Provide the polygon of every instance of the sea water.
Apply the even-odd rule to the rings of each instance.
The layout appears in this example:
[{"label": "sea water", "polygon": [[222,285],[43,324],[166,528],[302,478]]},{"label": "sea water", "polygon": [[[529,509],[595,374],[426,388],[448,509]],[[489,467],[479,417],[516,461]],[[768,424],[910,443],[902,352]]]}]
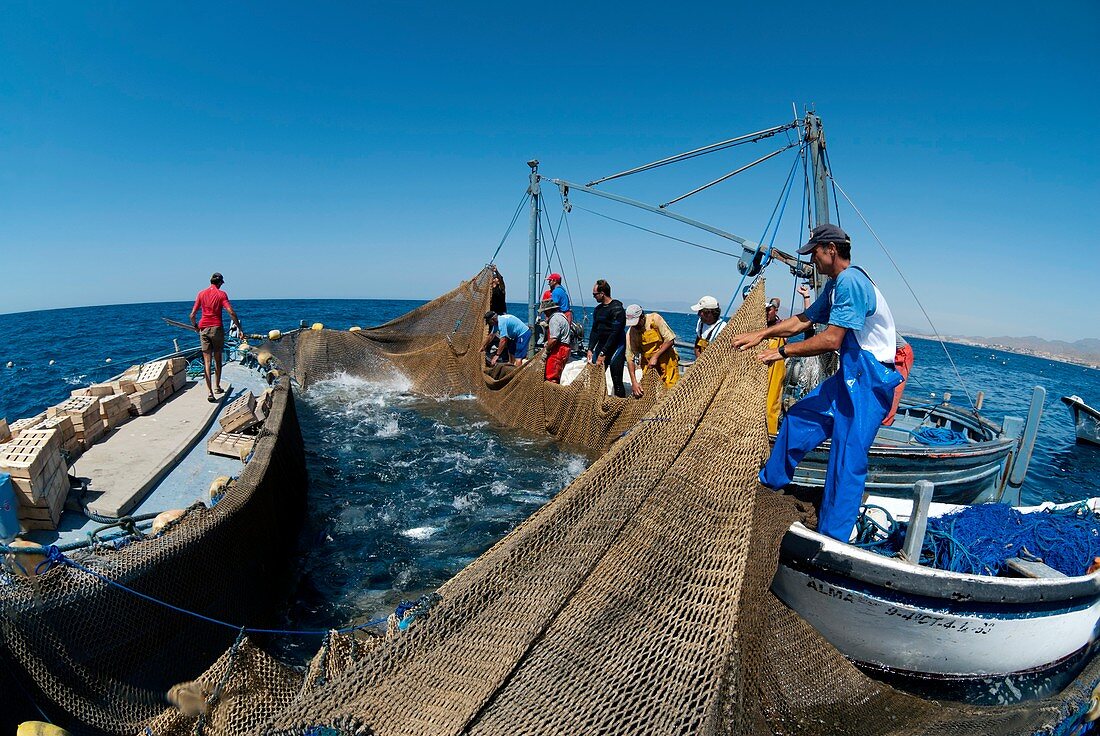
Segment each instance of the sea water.
[{"label": "sea water", "polygon": [[[284,615],[287,627],[321,629],[351,625],[385,615],[401,600],[435,589],[541,506],[586,468],[591,458],[563,449],[549,440],[500,427],[490,420],[469,396],[438,400],[414,396],[399,373],[370,377],[334,375],[297,394],[311,487],[293,598]],[[1100,495],[1100,449],[1076,443],[1070,414],[1058,398],[1071,393],[1100,405],[1100,371],[1056,361],[974,347],[912,339],[916,360],[908,389],[910,395],[938,403],[949,390],[952,403],[968,406],[967,394],[985,393],[983,415],[997,423],[1007,415],[1026,416],[1033,385],[1043,385],[1048,393],[1035,454],[1023,492],[1024,502],[1065,501]],[[0,416],[11,420],[32,415],[66,398],[73,387],[108,378],[134,362],[171,351],[175,338],[183,348],[195,344],[193,333],[164,325],[162,316],[186,321],[191,302],[92,307],[0,315]],[[372,300],[249,300],[234,303],[247,333],[321,322],[334,329],[381,324],[419,306],[423,302]],[[694,315],[664,313],[671,327],[688,342],[694,333]]]}]

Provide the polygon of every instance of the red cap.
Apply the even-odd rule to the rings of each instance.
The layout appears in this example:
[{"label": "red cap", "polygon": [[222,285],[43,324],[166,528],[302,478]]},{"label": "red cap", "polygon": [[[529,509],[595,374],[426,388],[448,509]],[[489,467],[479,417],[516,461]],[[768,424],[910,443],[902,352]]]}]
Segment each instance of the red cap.
[{"label": "red cap", "polygon": [[550,274],[547,278],[547,281],[558,280],[556,281],[561,282],[562,278],[560,274],[555,272]]}]

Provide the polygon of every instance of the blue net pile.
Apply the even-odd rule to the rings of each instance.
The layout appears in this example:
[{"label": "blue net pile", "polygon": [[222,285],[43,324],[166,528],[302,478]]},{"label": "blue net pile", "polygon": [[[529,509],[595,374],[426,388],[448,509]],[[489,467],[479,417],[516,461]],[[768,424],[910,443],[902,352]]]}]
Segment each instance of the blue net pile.
[{"label": "blue net pile", "polygon": [[[1014,557],[1041,562],[1067,575],[1076,576],[1085,574],[1095,557],[1100,557],[1100,518],[1083,503],[1070,507],[1026,514],[1004,504],[990,503],[970,507],[958,512],[929,519],[921,555],[921,564],[939,569],[963,573],[996,576],[1001,572],[1007,560]],[[909,524],[900,522],[893,525],[885,539],[864,541],[860,546],[883,555],[893,555],[902,548]],[[869,536],[874,533],[873,525],[861,523],[861,536]]]}]

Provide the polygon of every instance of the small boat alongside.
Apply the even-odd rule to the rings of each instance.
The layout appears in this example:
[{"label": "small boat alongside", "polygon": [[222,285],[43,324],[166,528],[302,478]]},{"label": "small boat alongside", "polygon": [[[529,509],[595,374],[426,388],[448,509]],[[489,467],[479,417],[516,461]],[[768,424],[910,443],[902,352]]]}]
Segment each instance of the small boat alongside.
[{"label": "small boat alongside", "polygon": [[[1083,569],[1064,572],[1032,559],[1010,558],[999,576],[954,572],[920,564],[920,546],[910,546],[893,558],[824,536],[795,523],[784,538],[772,591],[858,666],[872,674],[923,695],[991,704],[1004,704],[1058,692],[1075,677],[1092,652],[1100,622],[1100,573]],[[968,507],[916,501],[908,512],[905,500],[873,497],[869,502],[891,511],[922,538],[925,521],[956,514]],[[1023,514],[1047,514],[1066,507],[1094,520],[1099,518],[1100,499],[1092,498],[1082,504],[1045,505],[1017,509]]]},{"label": "small boat alongside", "polygon": [[[869,452],[867,490],[874,495],[904,498],[910,494],[914,483],[923,479],[934,483],[937,502],[957,504],[1003,501],[1018,502],[1042,412],[1042,399],[1033,400],[1027,418],[1007,417],[998,425],[978,413],[946,402],[933,405],[923,404],[904,396],[892,425],[881,427]],[[823,488],[831,443],[827,441],[806,455],[795,471],[794,486],[819,490]]]},{"label": "small boat alongside", "polygon": [[1077,441],[1100,446],[1100,411],[1086,404],[1082,398],[1075,395],[1061,397],[1062,401],[1070,410],[1074,420],[1075,430]]}]

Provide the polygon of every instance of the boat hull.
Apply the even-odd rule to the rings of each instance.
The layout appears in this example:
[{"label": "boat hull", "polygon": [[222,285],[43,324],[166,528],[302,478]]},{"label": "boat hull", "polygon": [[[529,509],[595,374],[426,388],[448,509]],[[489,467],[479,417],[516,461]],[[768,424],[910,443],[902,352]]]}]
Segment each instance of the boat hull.
[{"label": "boat hull", "polygon": [[1080,397],[1071,396],[1069,397],[1062,397],[1062,401],[1069,407],[1074,419],[1076,437],[1078,442],[1100,446],[1100,412],[1085,403]]},{"label": "boat hull", "polygon": [[[158,714],[164,707],[147,695],[166,692],[172,685],[195,678],[234,641],[235,630],[211,624],[208,618],[254,626],[274,625],[286,591],[295,540],[305,513],[307,478],[304,448],[288,378],[281,378],[262,434],[251,459],[224,498],[212,507],[184,518],[171,532],[100,552],[82,561],[121,585],[168,604],[209,617],[204,619],[140,599],[108,584],[100,584],[85,571],[56,566],[33,581],[15,579],[0,588],[0,606],[7,628],[0,642],[0,666],[57,722],[76,732],[134,733],[134,724]],[[0,725],[6,720],[4,708],[0,707]]]},{"label": "boat hull", "polygon": [[978,577],[922,568],[872,554],[826,538],[796,525],[788,534],[772,588],[777,597],[806,620],[849,659],[866,670],[888,674],[890,680],[923,694],[979,697],[990,703],[1011,703],[1025,697],[1040,697],[1055,692],[1075,675],[1091,651],[1100,618],[1100,590],[1094,576],[1037,580]]},{"label": "boat hull", "polygon": [[[934,501],[955,504],[980,503],[999,499],[1004,488],[1008,468],[1019,441],[1013,438],[998,436],[990,425],[953,407],[940,407],[930,410],[930,426],[946,426],[983,439],[965,445],[937,447],[902,442],[910,433],[903,429],[883,427],[868,454],[867,491],[873,495],[910,498],[914,484],[920,479],[932,482],[935,488]],[[828,441],[806,454],[795,470],[792,485],[802,488],[823,490],[831,443]],[[915,410],[903,400],[900,412]]]}]

